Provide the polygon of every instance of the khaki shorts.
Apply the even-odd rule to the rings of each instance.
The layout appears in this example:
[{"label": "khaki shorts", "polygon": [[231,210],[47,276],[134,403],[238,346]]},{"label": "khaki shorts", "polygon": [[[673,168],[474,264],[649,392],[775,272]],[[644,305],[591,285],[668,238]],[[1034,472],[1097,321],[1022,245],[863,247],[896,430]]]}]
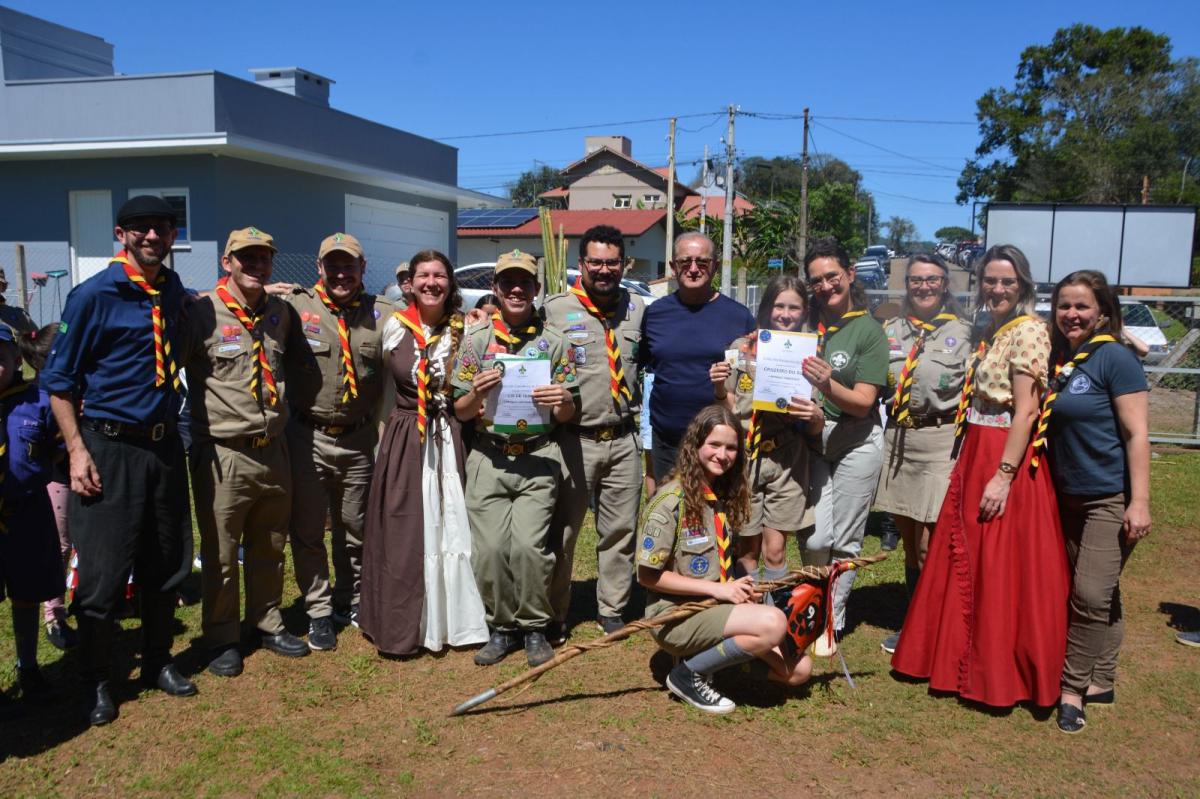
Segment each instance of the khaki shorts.
[{"label": "khaki shorts", "polygon": [[[686,657],[714,646],[724,640],[726,624],[735,605],[725,603],[703,610],[689,617],[654,629],[651,633],[661,648],[673,655]],[[672,608],[668,606],[662,612],[669,612]]]},{"label": "khaki shorts", "polygon": [[749,464],[749,476],[752,488],[749,520],[745,527],[746,535],[757,535],[764,526],[785,532],[801,530],[806,503],[806,488],[808,480],[808,458],[807,449],[803,441],[796,440],[779,449],[761,454],[757,460]]}]

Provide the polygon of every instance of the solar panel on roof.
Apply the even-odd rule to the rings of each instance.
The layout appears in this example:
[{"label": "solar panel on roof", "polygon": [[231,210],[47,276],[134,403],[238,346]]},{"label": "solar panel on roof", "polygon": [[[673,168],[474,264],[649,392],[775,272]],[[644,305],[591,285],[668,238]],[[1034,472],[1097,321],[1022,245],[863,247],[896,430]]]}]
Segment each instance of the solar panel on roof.
[{"label": "solar panel on roof", "polygon": [[515,228],[538,216],[538,208],[500,208],[498,209],[469,209],[458,212],[458,227]]}]

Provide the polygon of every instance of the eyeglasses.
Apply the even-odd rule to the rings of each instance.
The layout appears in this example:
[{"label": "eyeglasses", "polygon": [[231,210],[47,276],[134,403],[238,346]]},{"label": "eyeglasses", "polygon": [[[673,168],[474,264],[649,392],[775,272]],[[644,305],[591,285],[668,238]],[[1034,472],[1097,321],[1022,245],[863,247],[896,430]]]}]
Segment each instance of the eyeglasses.
[{"label": "eyeglasses", "polygon": [[157,222],[132,222],[121,227],[124,231],[140,237],[147,235],[149,231],[153,230],[157,236],[162,237],[167,235],[176,228],[173,222],[166,221],[161,221]]},{"label": "eyeglasses", "polygon": [[609,268],[610,269],[619,269],[622,265],[622,259],[603,259],[587,257],[582,259],[584,264],[593,269]]},{"label": "eyeglasses", "polygon": [[686,269],[693,264],[700,269],[707,269],[712,266],[714,262],[711,257],[685,257],[673,259],[672,263],[674,266]]},{"label": "eyeglasses", "polygon": [[907,278],[907,285],[913,288],[918,288],[923,286],[927,286],[933,288],[940,286],[944,280],[943,276],[936,275],[932,276],[911,276]]},{"label": "eyeglasses", "polygon": [[982,280],[982,285],[987,288],[993,288],[1000,286],[1006,289],[1016,287],[1019,283],[1018,278],[1008,278],[984,277]]},{"label": "eyeglasses", "polygon": [[841,283],[842,277],[842,273],[832,272],[823,276],[810,278],[807,281],[807,285],[811,288],[819,288],[826,284],[830,288],[835,288]]},{"label": "eyeglasses", "polygon": [[515,278],[501,277],[496,280],[496,284],[502,293],[507,293],[513,289],[519,287],[527,291],[532,291],[534,286],[536,285],[536,281],[532,277],[522,278]]}]

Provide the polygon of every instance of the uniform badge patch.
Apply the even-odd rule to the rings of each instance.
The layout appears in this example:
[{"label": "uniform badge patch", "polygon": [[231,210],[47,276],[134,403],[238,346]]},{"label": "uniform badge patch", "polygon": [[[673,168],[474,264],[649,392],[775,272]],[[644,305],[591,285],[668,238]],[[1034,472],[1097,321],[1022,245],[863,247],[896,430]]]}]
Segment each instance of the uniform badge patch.
[{"label": "uniform badge patch", "polygon": [[568,312],[566,315],[566,321],[570,322],[582,319],[582,312]]},{"label": "uniform badge patch", "polygon": [[753,387],[753,379],[747,374],[743,373],[739,378],[737,386],[738,393],[745,393],[751,391]]},{"label": "uniform badge patch", "polygon": [[643,540],[642,545],[644,549],[649,550],[654,549],[654,538],[650,536],[646,536]]},{"label": "uniform badge patch", "polygon": [[582,346],[577,346],[573,348],[573,360],[576,365],[586,365],[586,348]]},{"label": "uniform badge patch", "polygon": [[1072,378],[1068,386],[1068,391],[1075,395],[1087,393],[1090,389],[1092,385],[1089,377],[1085,374],[1081,373]]},{"label": "uniform badge patch", "polygon": [[374,318],[377,320],[381,318],[381,312],[377,307],[374,311]]},{"label": "uniform badge patch", "polygon": [[689,569],[692,574],[699,576],[706,574],[709,569],[709,563],[708,559],[702,556],[694,556],[690,562]]},{"label": "uniform badge patch", "polygon": [[946,338],[945,342],[947,349],[946,351],[949,352],[958,342],[956,337],[951,336]]},{"label": "uniform badge patch", "polygon": [[538,353],[538,348],[532,347],[526,349],[525,355],[530,358],[537,357]]},{"label": "uniform badge patch", "polygon": [[762,330],[759,335],[759,339],[763,342],[769,342],[771,338],[771,333],[767,330]]},{"label": "uniform badge patch", "polygon": [[549,347],[548,341],[544,339],[540,339],[537,344],[538,351],[544,352],[548,351]]},{"label": "uniform badge patch", "polygon": [[828,361],[835,369],[842,369],[850,362],[849,354],[844,351],[838,351],[831,354]]}]

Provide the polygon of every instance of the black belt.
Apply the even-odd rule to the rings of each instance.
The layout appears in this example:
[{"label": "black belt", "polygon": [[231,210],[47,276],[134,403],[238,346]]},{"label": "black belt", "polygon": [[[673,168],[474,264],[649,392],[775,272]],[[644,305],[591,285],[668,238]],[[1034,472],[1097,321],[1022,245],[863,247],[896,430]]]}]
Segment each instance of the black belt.
[{"label": "black belt", "polygon": [[600,426],[585,426],[573,424],[567,425],[570,431],[590,440],[601,442],[619,439],[636,430],[632,418],[627,418],[616,425]]},{"label": "black belt", "polygon": [[211,439],[216,443],[229,448],[240,449],[244,448],[261,449],[268,447],[278,436],[262,435],[251,435],[227,438],[217,438]]},{"label": "black belt", "polygon": [[176,422],[162,422],[152,425],[138,425],[119,422],[114,420],[89,417],[80,418],[80,426],[92,431],[100,433],[109,438],[131,438],[157,442],[162,440],[168,435],[176,431]]},{"label": "black belt", "polygon": [[355,422],[343,424],[325,424],[308,415],[295,410],[294,415],[301,423],[310,428],[332,437],[339,437],[358,430],[371,421],[366,417],[361,418]]},{"label": "black belt", "polygon": [[532,453],[552,443],[552,439],[547,435],[533,437],[517,442],[512,442],[496,436],[484,434],[478,434],[476,440],[476,444],[483,447],[497,451],[507,456],[518,456]]},{"label": "black belt", "polygon": [[898,427],[913,429],[919,429],[929,427],[939,427],[943,425],[952,423],[956,415],[955,411],[946,414],[934,415],[909,415],[903,420],[896,423]]}]

